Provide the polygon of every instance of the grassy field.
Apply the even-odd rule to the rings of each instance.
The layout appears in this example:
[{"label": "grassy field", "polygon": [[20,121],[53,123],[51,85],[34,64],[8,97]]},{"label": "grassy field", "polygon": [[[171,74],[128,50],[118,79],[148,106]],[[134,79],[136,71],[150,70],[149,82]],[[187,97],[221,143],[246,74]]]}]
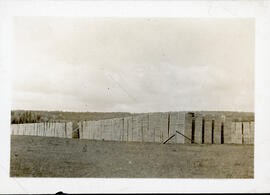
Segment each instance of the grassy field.
[{"label": "grassy field", "polygon": [[119,142],[55,138],[45,137],[23,136],[11,136],[11,157],[10,176],[15,177],[71,177],[134,178],[253,178],[254,174],[254,145],[204,145],[170,144]]}]

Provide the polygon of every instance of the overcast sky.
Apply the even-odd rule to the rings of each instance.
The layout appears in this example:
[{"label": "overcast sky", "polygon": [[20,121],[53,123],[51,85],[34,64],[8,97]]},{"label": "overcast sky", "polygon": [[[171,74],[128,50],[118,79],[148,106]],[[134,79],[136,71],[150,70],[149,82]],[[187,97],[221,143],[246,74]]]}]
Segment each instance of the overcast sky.
[{"label": "overcast sky", "polygon": [[17,17],[14,21],[13,66],[13,90],[12,109],[53,110],[73,111],[140,112],[193,110],[254,111],[254,19],[217,19],[127,18],[66,18],[44,17]]}]

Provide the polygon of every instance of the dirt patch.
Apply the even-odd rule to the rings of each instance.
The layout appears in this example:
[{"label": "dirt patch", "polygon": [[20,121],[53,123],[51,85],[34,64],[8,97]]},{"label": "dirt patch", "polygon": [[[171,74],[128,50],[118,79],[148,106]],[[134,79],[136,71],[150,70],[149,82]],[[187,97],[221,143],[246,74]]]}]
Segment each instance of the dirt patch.
[{"label": "dirt patch", "polygon": [[15,177],[86,177],[141,178],[254,178],[254,145],[228,145],[224,144],[220,145],[170,144],[144,143],[83,140],[45,137],[25,136],[11,136],[11,153],[10,176]]}]

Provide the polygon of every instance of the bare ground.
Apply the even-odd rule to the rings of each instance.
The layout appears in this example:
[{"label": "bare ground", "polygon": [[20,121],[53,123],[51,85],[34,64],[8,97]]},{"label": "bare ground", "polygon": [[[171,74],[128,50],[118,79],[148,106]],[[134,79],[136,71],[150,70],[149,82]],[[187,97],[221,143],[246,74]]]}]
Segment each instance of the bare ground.
[{"label": "bare ground", "polygon": [[123,142],[117,142],[85,140],[28,136],[11,136],[11,152],[10,177],[98,177],[105,178],[109,177],[116,178],[254,178],[254,145],[205,145],[169,144],[145,143]]}]

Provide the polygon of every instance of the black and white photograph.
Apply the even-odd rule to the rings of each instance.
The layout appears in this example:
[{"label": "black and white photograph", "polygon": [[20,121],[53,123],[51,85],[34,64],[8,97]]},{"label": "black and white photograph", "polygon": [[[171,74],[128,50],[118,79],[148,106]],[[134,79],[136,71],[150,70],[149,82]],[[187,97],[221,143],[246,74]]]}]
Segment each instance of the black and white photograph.
[{"label": "black and white photograph", "polygon": [[165,1],[133,0],[123,1],[59,0],[55,1],[23,0],[0,0],[0,150],[0,193],[13,194],[98,193],[181,193],[244,192],[248,193],[269,192],[269,156],[270,135],[268,131],[269,101],[269,89],[270,11],[270,3],[266,1],[209,1]]},{"label": "black and white photograph", "polygon": [[75,177],[173,178],[254,178],[254,19],[156,18],[70,18],[48,17],[14,17],[14,53],[12,77],[11,146],[10,177]]}]

